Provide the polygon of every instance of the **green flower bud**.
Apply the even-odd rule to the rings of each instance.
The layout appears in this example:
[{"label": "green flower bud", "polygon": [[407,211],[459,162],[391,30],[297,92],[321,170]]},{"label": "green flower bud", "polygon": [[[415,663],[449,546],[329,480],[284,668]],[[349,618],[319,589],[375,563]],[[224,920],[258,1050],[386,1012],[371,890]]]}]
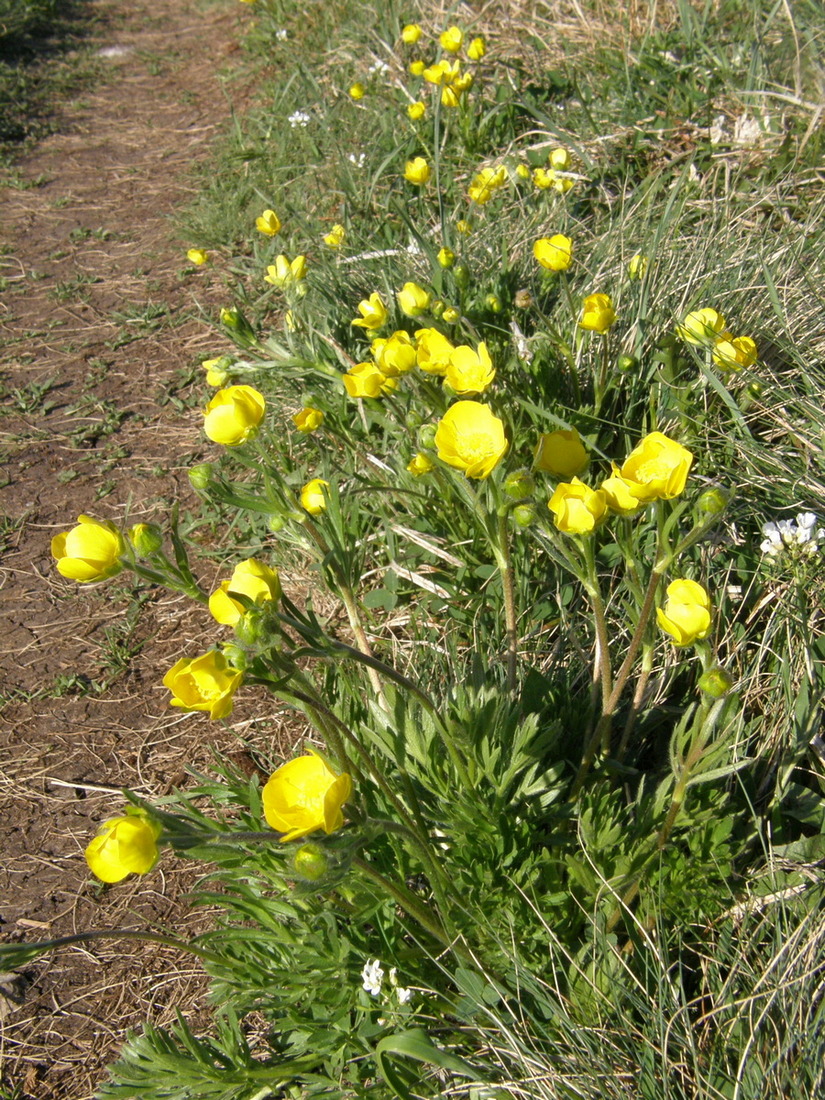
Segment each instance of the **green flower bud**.
[{"label": "green flower bud", "polygon": [[502,304],[500,298],[494,294],[490,294],[486,296],[485,303],[490,310],[495,313],[500,313],[502,309]]},{"label": "green flower bud", "polygon": [[724,512],[728,505],[730,500],[730,493],[723,489],[719,488],[713,488],[705,491],[700,495],[696,502],[696,507],[697,513],[701,516],[714,516],[719,515]]},{"label": "green flower bud", "polygon": [[413,430],[419,428],[423,420],[422,415],[418,410],[412,409],[407,412],[405,419],[405,426]]},{"label": "green flower bud", "polygon": [[535,480],[527,469],[521,469],[513,472],[508,475],[504,482],[503,488],[505,493],[512,498],[516,500],[523,500],[532,495],[535,490]]},{"label": "green flower bud", "polygon": [[189,479],[192,486],[197,492],[206,492],[212,483],[214,470],[213,465],[209,463],[202,463],[191,468],[188,473]]},{"label": "green flower bud", "polygon": [[444,301],[440,299],[435,299],[430,304],[430,312],[437,318],[441,316],[445,307]]},{"label": "green flower bud", "polygon": [[519,504],[513,509],[512,514],[513,520],[519,528],[525,529],[532,525],[535,520],[537,515],[535,506],[531,504]]},{"label": "green flower bud", "polygon": [[304,879],[312,882],[316,882],[325,876],[330,868],[330,862],[328,856],[320,845],[309,842],[301,845],[294,853],[292,863],[295,873]]},{"label": "green flower bud", "polygon": [[255,608],[244,613],[234,627],[236,638],[244,645],[253,647],[266,640],[269,634],[268,625],[266,620],[268,608]]},{"label": "green flower bud", "polygon": [[128,533],[130,541],[139,557],[148,558],[160,549],[163,541],[162,529],[153,524],[140,524],[134,525]]},{"label": "green flower bud", "polygon": [[639,365],[639,361],[636,356],[628,354],[623,354],[618,357],[617,364],[618,370],[624,373],[637,369]]},{"label": "green flower bud", "polygon": [[433,449],[437,429],[437,425],[431,424],[424,424],[419,429],[417,434],[418,446],[422,449]]},{"label": "green flower bud", "polygon": [[763,384],[757,381],[751,381],[747,386],[747,391],[749,395],[755,399],[757,399],[762,396],[764,389]]},{"label": "green flower bud", "polygon": [[471,277],[470,271],[466,264],[457,264],[453,270],[456,285],[461,289],[466,289],[469,285]]},{"label": "green flower bud", "polygon": [[716,666],[703,673],[698,682],[699,689],[712,698],[719,699],[729,692],[733,685],[733,678],[724,668]]},{"label": "green flower bud", "polygon": [[267,525],[270,532],[277,533],[282,530],[285,525],[286,521],[283,515],[277,514],[272,514],[267,521]]},{"label": "green flower bud", "polygon": [[231,643],[226,643],[221,646],[221,651],[231,667],[240,671],[244,671],[247,667],[248,663],[248,658],[246,653],[243,649],[236,645]]}]

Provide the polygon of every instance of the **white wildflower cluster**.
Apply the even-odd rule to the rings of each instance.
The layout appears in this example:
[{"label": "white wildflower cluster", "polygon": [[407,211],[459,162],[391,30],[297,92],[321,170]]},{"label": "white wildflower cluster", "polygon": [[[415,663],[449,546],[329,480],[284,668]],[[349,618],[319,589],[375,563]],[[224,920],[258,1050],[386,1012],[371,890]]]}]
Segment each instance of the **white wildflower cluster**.
[{"label": "white wildflower cluster", "polygon": [[368,72],[372,75],[377,73],[382,75],[388,73],[390,67],[387,63],[379,59],[374,62],[369,68]]},{"label": "white wildflower cluster", "polygon": [[275,33],[276,40],[283,41],[288,38],[288,31],[285,29],[278,29]]},{"label": "white wildflower cluster", "polygon": [[310,116],[306,111],[297,110],[287,117],[291,127],[291,128],[306,127],[310,121]]},{"label": "white wildflower cluster", "polygon": [[[367,960],[362,970],[361,975],[364,989],[374,997],[381,995],[383,982],[385,973],[379,959]],[[397,976],[397,970],[394,966],[389,973],[388,980],[390,989],[394,991],[399,1005],[404,1005],[409,1001],[412,995],[412,990],[398,985]]]},{"label": "white wildflower cluster", "polygon": [[765,537],[760,546],[761,552],[774,559],[787,550],[797,550],[809,555],[819,553],[819,540],[825,540],[825,528],[817,528],[818,518],[815,514],[808,512],[798,513],[795,520],[781,520],[777,523],[769,522],[763,525],[762,533]]},{"label": "white wildflower cluster", "polygon": [[358,154],[352,153],[348,153],[348,160],[358,168],[363,168],[366,161],[366,154],[362,152]]}]

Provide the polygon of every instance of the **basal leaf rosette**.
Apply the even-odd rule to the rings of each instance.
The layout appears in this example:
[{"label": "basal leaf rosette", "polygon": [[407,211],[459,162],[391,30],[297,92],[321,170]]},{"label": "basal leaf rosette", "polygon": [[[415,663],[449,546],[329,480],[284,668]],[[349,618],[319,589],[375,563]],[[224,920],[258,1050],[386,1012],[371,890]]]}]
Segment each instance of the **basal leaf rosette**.
[{"label": "basal leaf rosette", "polygon": [[96,520],[86,515],[80,515],[76,526],[69,531],[56,534],[51,541],[51,552],[55,560],[58,572],[68,579],[84,583],[89,583],[106,579],[120,572],[124,568],[120,558],[126,549],[124,538],[111,522]]},{"label": "basal leaf rosette", "polygon": [[85,858],[90,869],[99,880],[110,884],[120,882],[130,874],[144,874],[151,870],[157,861],[159,854],[157,840],[161,832],[161,825],[136,812],[109,819],[100,825],[97,834],[85,849]]},{"label": "basal leaf rosette", "polygon": [[505,433],[503,421],[494,415],[488,406],[472,400],[461,400],[452,405],[440,420],[436,430],[434,440],[439,458],[448,465],[460,470],[469,478],[486,479],[506,453],[509,445]]},{"label": "basal leaf rosette", "polygon": [[243,673],[230,665],[222,653],[213,650],[193,659],[182,658],[164,676],[163,683],[172,693],[170,705],[188,711],[204,711],[213,719],[226,717],[231,713],[233,705],[233,694],[242,681]]},{"label": "basal leaf rosette", "polygon": [[274,772],[264,787],[262,794],[264,817],[272,828],[284,834],[280,841],[289,842],[321,829],[329,835],[343,825],[343,805],[352,794],[352,779],[347,773],[335,774],[318,754],[311,752],[287,762]]}]

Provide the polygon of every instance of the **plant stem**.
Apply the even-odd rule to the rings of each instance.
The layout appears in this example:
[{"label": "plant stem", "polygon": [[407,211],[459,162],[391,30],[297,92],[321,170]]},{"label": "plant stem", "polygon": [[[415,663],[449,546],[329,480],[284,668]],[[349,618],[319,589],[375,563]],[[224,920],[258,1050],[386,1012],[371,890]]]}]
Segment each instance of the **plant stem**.
[{"label": "plant stem", "polygon": [[498,517],[498,544],[496,557],[502,580],[504,603],[507,644],[507,687],[511,693],[515,691],[517,683],[518,638],[514,578],[507,526],[506,514]]},{"label": "plant stem", "polygon": [[352,862],[353,866],[359,869],[365,876],[378,885],[440,942],[447,947],[454,947],[453,942],[435,916],[414,894],[405,887],[388,879],[374,868],[368,861],[356,856]]}]

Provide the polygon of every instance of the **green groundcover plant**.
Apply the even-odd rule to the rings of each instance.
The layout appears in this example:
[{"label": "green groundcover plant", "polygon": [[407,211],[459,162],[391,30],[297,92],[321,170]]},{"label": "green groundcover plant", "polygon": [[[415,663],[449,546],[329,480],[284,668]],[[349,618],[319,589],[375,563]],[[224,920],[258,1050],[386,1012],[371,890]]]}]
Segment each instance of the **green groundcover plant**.
[{"label": "green groundcover plant", "polygon": [[[86,515],[51,542],[57,570],[71,582],[98,583],[124,570],[209,606],[216,633],[164,674],[172,706],[224,720],[241,692],[268,693],[304,716],[312,732],[300,754],[281,762],[254,746],[269,780],[243,777],[221,760],[192,787],[150,804],[129,794],[85,850],[91,872],[110,885],[174,858],[206,865],[193,901],[217,908],[215,927],[187,945],[209,973],[216,1009],[212,1036],[149,1027],[130,1039],[100,1096],[245,1100],[272,1097],[804,1097],[822,1086],[822,746],[815,723],[822,692],[821,565],[823,547],[820,329],[814,291],[822,264],[819,198],[798,185],[791,231],[772,244],[753,223],[752,176],[768,169],[740,157],[719,177],[702,157],[653,163],[596,137],[624,94],[616,79],[598,103],[563,70],[541,85],[462,11],[436,25],[406,22],[391,10],[323,88],[307,76],[268,118],[315,182],[256,184],[246,197],[244,239],[197,239],[188,255],[194,270],[220,264],[234,293],[216,324],[216,354],[205,362],[204,430],[216,457],[190,471],[204,515],[125,527]],[[655,37],[641,44],[625,92],[653,63],[717,72],[683,12],[681,56]],[[229,523],[224,578],[212,593],[200,587],[193,532],[207,521]],[[294,31],[278,4],[257,4],[257,36],[275,47]],[[313,577],[306,603],[289,596],[278,571],[300,567]],[[7,947],[19,963],[49,945]]]}]

